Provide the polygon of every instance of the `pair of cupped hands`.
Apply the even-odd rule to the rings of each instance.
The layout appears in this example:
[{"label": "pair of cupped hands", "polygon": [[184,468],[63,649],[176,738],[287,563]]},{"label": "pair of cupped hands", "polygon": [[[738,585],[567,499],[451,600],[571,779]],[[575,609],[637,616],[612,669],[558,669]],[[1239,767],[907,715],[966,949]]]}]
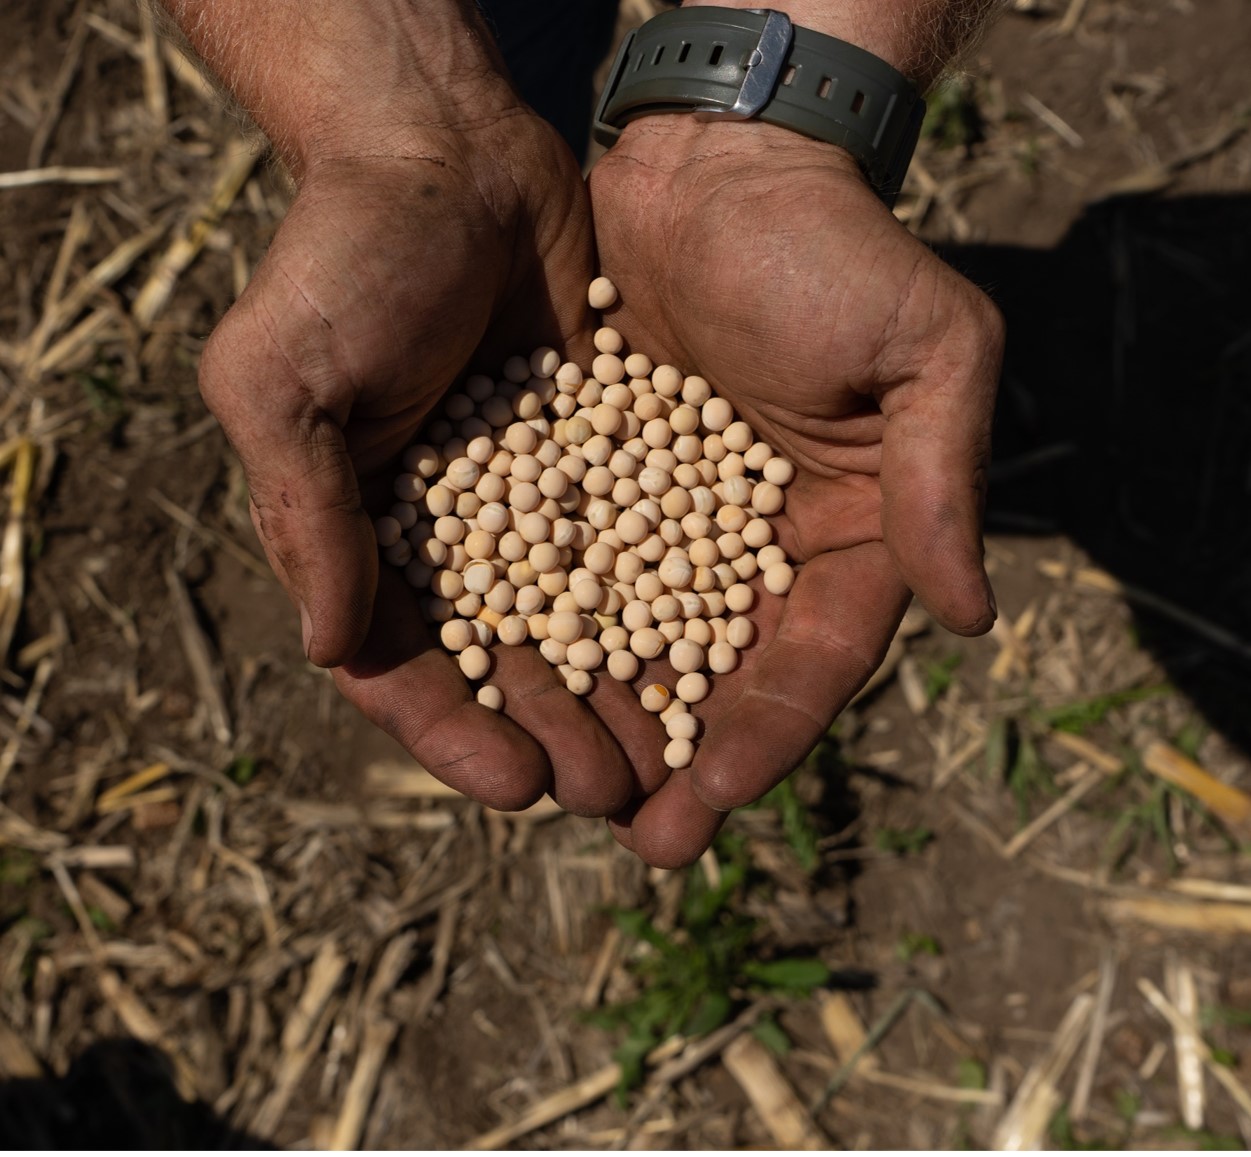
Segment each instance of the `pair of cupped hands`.
[{"label": "pair of cupped hands", "polygon": [[[987,631],[996,611],[982,567],[981,510],[1002,338],[999,316],[983,295],[912,237],[880,202],[847,153],[775,127],[657,115],[632,124],[584,181],[572,154],[548,124],[520,105],[481,124],[422,132],[392,149],[310,157],[291,208],[253,282],[217,328],[202,357],[201,388],[246,468],[255,527],[270,563],[299,611],[307,657],[332,671],[339,691],[442,781],[491,808],[521,809],[547,793],[568,811],[606,818],[615,838],[653,866],[678,867],[700,856],[731,809],[755,801],[793,770],[878,664],[913,591],[941,625],[964,635]],[[758,435],[797,466],[776,537],[800,570],[787,598],[764,595],[753,612],[758,640],[697,709],[705,728],[693,767],[671,772],[661,758],[667,737],[631,687],[601,676],[589,697],[577,699],[533,647],[492,648],[504,713],[481,707],[456,665],[420,618],[417,593],[379,559],[370,521],[388,507],[399,456],[443,396],[470,368],[496,374],[506,356],[549,344],[585,367],[594,354],[586,285],[600,272],[614,280],[621,298],[602,320],[621,331],[629,348],[708,379]],[[663,664],[648,664],[647,680],[673,683]]]}]

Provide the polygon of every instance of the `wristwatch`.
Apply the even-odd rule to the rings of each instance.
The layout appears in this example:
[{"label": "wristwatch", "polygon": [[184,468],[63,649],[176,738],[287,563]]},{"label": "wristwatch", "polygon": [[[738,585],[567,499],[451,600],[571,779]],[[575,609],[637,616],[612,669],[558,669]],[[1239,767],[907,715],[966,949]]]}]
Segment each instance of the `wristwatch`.
[{"label": "wristwatch", "polygon": [[594,129],[597,141],[611,146],[626,123],[653,113],[690,112],[703,119],[758,119],[845,148],[855,158],[880,197],[889,207],[897,197],[919,136],[926,105],[914,83],[880,58],[852,44],[793,24],[784,13],[768,9],[736,9],[700,6],[661,13],[627,36],[617,54],[596,111]]}]

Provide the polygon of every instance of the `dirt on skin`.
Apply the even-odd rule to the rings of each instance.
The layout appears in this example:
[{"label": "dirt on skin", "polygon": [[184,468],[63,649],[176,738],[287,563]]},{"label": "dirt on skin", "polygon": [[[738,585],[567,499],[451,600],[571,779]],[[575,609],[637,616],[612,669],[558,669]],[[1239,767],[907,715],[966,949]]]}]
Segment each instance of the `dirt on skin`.
[{"label": "dirt on skin", "polygon": [[[195,391],[201,345],[280,224],[286,190],[262,160],[148,330],[126,314],[171,232],[89,304],[113,311],[98,338],[42,376],[23,373],[9,354],[34,331],[74,205],[91,226],[67,270],[68,284],[153,220],[177,230],[204,200],[236,125],[168,72],[169,121],[152,121],[137,13],[127,0],[27,3],[0,10],[0,172],[26,168],[79,12],[93,17],[41,163],[122,168],[118,182],[0,191],[0,416],[43,448],[25,524],[27,588],[0,707],[0,955],[0,1134],[18,1145],[327,1145],[364,1095],[358,1142],[374,1148],[460,1146],[609,1063],[618,1038],[583,1019],[584,1005],[625,1000],[637,991],[629,943],[614,943],[609,909],[643,909],[681,943],[683,874],[649,873],[592,821],[550,814],[511,819],[433,792],[302,657],[295,614],[260,564],[239,469]],[[1010,324],[987,525],[1002,622],[990,638],[963,641],[929,628],[908,638],[889,680],[850,709],[793,785],[807,819],[797,829],[780,806],[744,812],[730,820],[753,876],[729,911],[759,921],[753,956],[818,955],[864,1028],[911,1000],[872,1050],[880,1076],[856,1075],[814,1119],[822,1137],[844,1147],[919,1148],[991,1145],[1015,1094],[1074,1003],[1112,977],[1092,1061],[1081,1050],[1060,1076],[1056,1117],[1040,1143],[1101,1142],[1147,1148],[1251,1141],[1250,1125],[1211,1077],[1197,1132],[1181,1116],[1173,1035],[1137,988],[1180,971],[1195,978],[1204,1036],[1243,1087],[1251,1083],[1246,938],[1127,918],[1121,900],[1179,903],[1178,879],[1251,885],[1251,861],[1228,830],[1143,770],[1142,752],[1159,739],[1184,748],[1220,780],[1251,791],[1246,710],[1251,632],[1250,339],[1251,156],[1244,68],[1251,34],[1243,0],[1091,0],[1087,5],[1019,5],[969,59],[963,98],[923,144],[899,212],[999,302]],[[716,1057],[657,1092],[643,1118],[602,1097],[516,1139],[518,1147],[736,1147],[780,1144],[743,1086]],[[775,1063],[807,1104],[841,1064],[810,997],[784,1001],[777,1017],[793,1047]],[[1004,846],[1090,773],[1065,734],[1125,762],[1012,858]],[[166,769],[114,811],[102,794],[154,764]],[[200,639],[227,721],[222,730],[192,658]],[[795,847],[816,838],[816,864],[805,869]],[[403,770],[377,799],[378,767]],[[352,1084],[377,1052],[377,1084]]]}]

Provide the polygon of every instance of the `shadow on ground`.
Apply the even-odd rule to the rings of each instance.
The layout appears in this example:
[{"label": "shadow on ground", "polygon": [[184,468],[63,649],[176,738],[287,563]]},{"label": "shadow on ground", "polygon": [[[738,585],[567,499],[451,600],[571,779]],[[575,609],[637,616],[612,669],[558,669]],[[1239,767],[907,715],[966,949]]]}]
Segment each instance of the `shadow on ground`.
[{"label": "shadow on ground", "polygon": [[1115,576],[1242,639],[1243,656],[1138,603],[1134,607],[1141,641],[1162,661],[1175,685],[1191,697],[1213,727],[1251,753],[1251,543],[1251,197],[1122,198],[1091,206],[1054,250],[1036,251],[1005,247],[963,247],[943,255],[991,294],[1006,315],[1009,337],[995,433],[995,457],[986,526],[994,533],[1065,533]]},{"label": "shadow on ground", "polygon": [[206,1104],[184,1102],[175,1088],[170,1062],[161,1052],[134,1039],[113,1039],[97,1042],[76,1058],[64,1078],[17,1080],[0,1083],[0,1140],[7,1149],[104,1149],[127,1150],[156,1149],[270,1149],[274,1147],[226,1125]]}]

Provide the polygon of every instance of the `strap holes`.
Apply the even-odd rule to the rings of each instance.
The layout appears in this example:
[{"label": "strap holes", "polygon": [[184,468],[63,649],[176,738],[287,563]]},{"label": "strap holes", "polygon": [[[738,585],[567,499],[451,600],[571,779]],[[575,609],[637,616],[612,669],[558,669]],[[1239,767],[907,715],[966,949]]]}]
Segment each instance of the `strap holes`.
[{"label": "strap holes", "polygon": [[656,50],[652,59],[652,66],[655,66],[659,64],[665,51],[665,45],[661,45]]},{"label": "strap holes", "polygon": [[719,64],[725,46],[722,44],[715,44],[710,53],[708,62],[710,66],[715,66]]},{"label": "strap holes", "polygon": [[797,74],[797,67],[794,65],[787,65],[781,81],[781,86],[788,87],[792,84]]},{"label": "strap holes", "polygon": [[689,42],[683,42],[677,58],[677,63],[681,64],[686,62],[691,46]]},{"label": "strap holes", "polygon": [[640,70],[645,58],[643,55],[639,55],[636,59],[634,64],[633,71],[636,72]]},{"label": "strap holes", "polygon": [[824,75],[821,80],[817,92],[818,98],[827,100],[833,87],[833,78]]},{"label": "strap holes", "polygon": [[853,114],[859,115],[863,110],[866,100],[865,93],[861,91],[857,91],[854,96],[851,103],[850,110]]}]

